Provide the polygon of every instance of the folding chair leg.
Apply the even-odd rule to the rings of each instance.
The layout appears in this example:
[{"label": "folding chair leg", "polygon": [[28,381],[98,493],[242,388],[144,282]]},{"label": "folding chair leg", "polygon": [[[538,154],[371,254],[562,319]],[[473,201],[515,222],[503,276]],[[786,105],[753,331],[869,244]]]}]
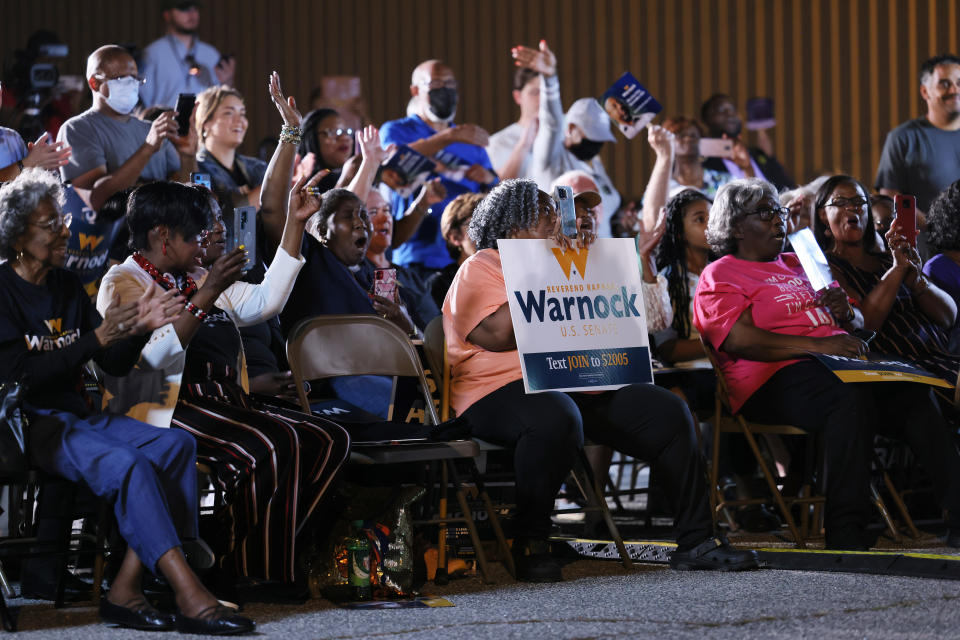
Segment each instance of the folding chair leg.
[{"label": "folding chair leg", "polygon": [[500,522],[499,517],[485,488],[482,483],[479,472],[475,463],[471,462],[471,472],[479,495],[487,512],[498,543],[503,564],[507,569],[512,578],[516,579],[516,569],[511,549],[508,544]]},{"label": "folding chair leg", "polygon": [[893,538],[894,542],[899,543],[903,540],[894,523],[888,510],[882,498],[873,483],[871,481],[870,486],[871,497],[874,504],[878,510]]},{"label": "folding chair leg", "polygon": [[911,537],[914,539],[920,538],[920,533],[917,529],[909,512],[900,495],[886,471],[883,474],[884,482],[895,504],[909,531]]},{"label": "folding chair leg", "polygon": [[[447,567],[447,547],[446,543],[447,535],[447,526],[444,520],[438,527],[438,564],[434,579],[434,583],[440,585],[446,585],[449,581]],[[448,505],[448,487],[449,481],[447,467],[445,462],[441,464],[441,475],[439,505],[438,504],[439,518],[442,520],[447,517]]]},{"label": "folding chair leg", "polygon": [[17,632],[17,623],[7,606],[5,597],[0,592],[0,620],[2,620],[2,625],[5,630],[9,632]]},{"label": "folding chair leg", "polygon": [[92,603],[98,604],[101,598],[105,565],[104,556],[104,550],[106,546],[106,542],[107,530],[109,526],[109,512],[106,501],[99,500],[98,513],[98,521],[96,541],[97,549],[94,557],[93,574]]},{"label": "folding chair leg", "polygon": [[[56,597],[54,605],[55,608],[62,608],[65,603],[65,590],[66,584],[65,577],[69,560],[69,550],[72,531],[72,520],[70,515],[67,515],[61,528],[58,534],[57,544],[56,548],[59,555],[56,592]],[[65,495],[64,504],[73,504],[75,499],[76,492],[75,485],[70,484]]]},{"label": "folding chair leg", "polygon": [[771,494],[783,516],[794,538],[797,547],[801,548],[805,548],[805,543],[798,529],[790,512],[785,503],[773,477],[769,469],[762,456],[756,441],[752,433],[746,428],[741,425],[743,433],[744,433],[768,484]]},{"label": "folding chair leg", "polygon": [[493,583],[489,568],[476,527],[469,504],[466,498],[464,486],[460,481],[453,462],[448,460],[443,463],[449,466],[449,472],[455,484],[458,503],[464,516],[464,520],[470,536],[471,541],[474,546],[476,558],[480,569],[482,579],[484,583],[489,584]]},{"label": "folding chair leg", "polygon": [[593,476],[592,469],[584,452],[580,450],[579,454],[580,470],[584,475],[585,485],[582,489],[586,497],[592,495],[592,501],[600,511],[610,534],[614,541],[624,567],[628,569],[632,567],[632,562],[626,549],[618,529],[613,520],[606,502],[602,486]]}]

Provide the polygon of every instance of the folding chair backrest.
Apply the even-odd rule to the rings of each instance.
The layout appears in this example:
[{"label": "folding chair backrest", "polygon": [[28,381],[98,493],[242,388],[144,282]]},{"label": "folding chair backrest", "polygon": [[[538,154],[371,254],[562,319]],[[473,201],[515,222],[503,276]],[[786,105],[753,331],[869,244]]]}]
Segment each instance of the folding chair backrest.
[{"label": "folding chair backrest", "polygon": [[445,361],[445,339],[442,321],[442,314],[429,322],[424,331],[424,337],[423,346],[432,375],[437,385],[438,389],[442,389],[443,381],[443,372]]},{"label": "folding chair backrest", "polygon": [[302,381],[342,376],[367,375],[408,376],[417,378],[424,395],[427,416],[433,425],[439,422],[421,362],[415,348],[405,333],[390,321],[374,315],[329,315],[304,319],[290,331],[287,341],[287,356],[304,411],[310,409]]}]

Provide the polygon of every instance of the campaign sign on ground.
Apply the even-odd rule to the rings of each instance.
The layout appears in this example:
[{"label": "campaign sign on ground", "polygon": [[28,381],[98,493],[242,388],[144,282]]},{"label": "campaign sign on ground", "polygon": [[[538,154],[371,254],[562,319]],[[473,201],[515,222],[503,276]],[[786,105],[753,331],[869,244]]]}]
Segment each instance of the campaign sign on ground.
[{"label": "campaign sign on ground", "polygon": [[647,383],[653,380],[642,294],[642,279],[638,270],[634,242],[629,239],[599,239],[587,249],[562,251],[552,240],[498,240],[500,256],[526,391],[530,393],[551,390],[574,391],[615,389],[631,383]]},{"label": "campaign sign on ground", "polygon": [[881,354],[868,354],[866,359],[823,354],[810,352],[811,355],[829,369],[843,381],[849,383],[887,381],[898,382],[913,382],[947,388],[954,388],[951,384],[914,364]]}]

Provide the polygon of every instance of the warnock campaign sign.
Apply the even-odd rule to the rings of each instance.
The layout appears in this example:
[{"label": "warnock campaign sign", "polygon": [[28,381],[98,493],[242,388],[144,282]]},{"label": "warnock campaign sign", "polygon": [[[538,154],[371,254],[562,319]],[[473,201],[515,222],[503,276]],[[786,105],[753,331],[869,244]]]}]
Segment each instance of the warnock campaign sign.
[{"label": "warnock campaign sign", "polygon": [[947,388],[954,388],[951,384],[916,365],[887,355],[868,353],[865,358],[857,358],[815,353],[809,354],[829,369],[843,381],[850,383],[887,381],[902,382],[912,382]]},{"label": "warnock campaign sign", "polygon": [[616,389],[628,384],[653,381],[642,293],[642,282],[633,241],[629,239],[599,239],[587,249],[562,251],[552,240],[499,240],[498,244],[526,393],[551,390],[574,391]]}]

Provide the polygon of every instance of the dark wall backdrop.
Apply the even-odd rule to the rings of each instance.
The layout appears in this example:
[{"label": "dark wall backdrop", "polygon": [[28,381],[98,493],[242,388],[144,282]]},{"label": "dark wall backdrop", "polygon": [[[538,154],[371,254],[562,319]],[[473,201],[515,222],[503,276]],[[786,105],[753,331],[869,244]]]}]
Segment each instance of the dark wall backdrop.
[{"label": "dark wall backdrop", "polygon": [[[420,60],[443,57],[455,68],[462,89],[457,121],[477,123],[494,132],[518,116],[509,91],[513,69],[509,48],[518,43],[534,46],[544,37],[557,53],[564,107],[584,95],[597,95],[625,70],[631,70],[664,105],[666,114],[696,115],[703,98],[716,91],[727,91],[742,105],[751,96],[773,97],[778,125],[773,131],[777,155],[800,181],[826,170],[845,170],[872,182],[885,133],[904,120],[924,114],[925,107],[919,95],[918,66],[928,56],[957,49],[958,6],[953,0],[202,0],[200,37],[238,58],[237,87],[245,94],[251,123],[244,150],[251,153],[258,139],[277,132],[281,122],[266,94],[268,72],[279,70],[285,88],[304,105],[322,75],[360,75],[372,118],[378,123],[404,115],[410,72]],[[40,27],[53,30],[70,45],[71,56],[61,66],[61,73],[82,74],[87,53],[107,42],[147,44],[162,33],[160,0],[1,0],[0,38],[3,56],[24,45],[29,34]],[[641,192],[654,159],[644,139],[620,140],[602,153],[610,174],[624,196]]]}]

